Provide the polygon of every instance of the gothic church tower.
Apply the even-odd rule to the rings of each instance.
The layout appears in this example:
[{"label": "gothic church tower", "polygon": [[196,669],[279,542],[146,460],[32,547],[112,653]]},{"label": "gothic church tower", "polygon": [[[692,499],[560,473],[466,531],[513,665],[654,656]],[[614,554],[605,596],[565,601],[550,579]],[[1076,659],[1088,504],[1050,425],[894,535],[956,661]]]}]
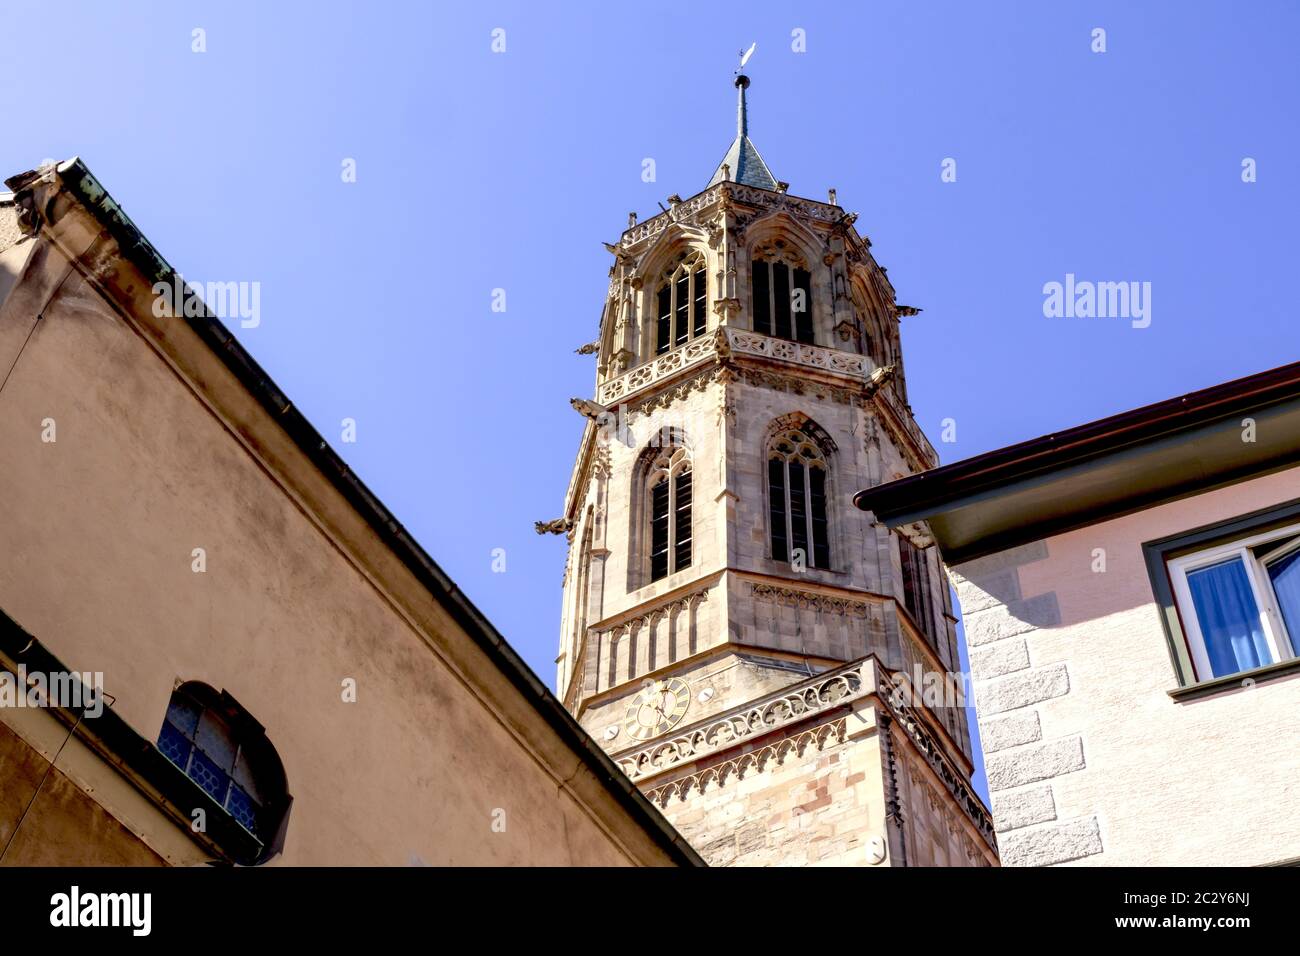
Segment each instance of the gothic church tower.
[{"label": "gothic church tower", "polygon": [[714,865],[996,865],[991,821],[970,786],[970,746],[965,714],[934,678],[959,669],[947,583],[923,525],[890,532],[851,504],[855,491],[935,466],[938,458],[909,411],[898,322],[907,313],[850,214],[835,203],[794,197],[772,174],[748,136],[746,76],[739,76],[737,135],[705,189],[644,222],[631,221],[616,246],[597,343],[595,400],[573,400],[588,420],[560,520],[538,528],[567,533],[568,543],[557,687],[567,707],[701,854]]}]

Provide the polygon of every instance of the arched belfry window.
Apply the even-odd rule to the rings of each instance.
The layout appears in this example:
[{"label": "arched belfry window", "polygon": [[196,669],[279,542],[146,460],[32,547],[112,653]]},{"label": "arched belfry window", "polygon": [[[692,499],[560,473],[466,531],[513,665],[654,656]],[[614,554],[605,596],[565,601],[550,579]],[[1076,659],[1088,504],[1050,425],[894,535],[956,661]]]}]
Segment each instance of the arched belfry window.
[{"label": "arched belfry window", "polygon": [[810,273],[805,262],[787,240],[777,239],[755,249],[751,259],[753,327],[759,333],[810,344],[814,342],[812,303]]},{"label": "arched belfry window", "polygon": [[823,569],[830,568],[830,554],[828,520],[828,469],[824,441],[818,441],[810,434],[815,429],[808,425],[801,427],[787,427],[777,431],[768,445],[769,516],[771,551],[774,560]]},{"label": "arched belfry window", "polygon": [[648,498],[649,537],[649,581],[658,580],[690,566],[692,557],[692,474],[689,454],[684,447],[669,447],[661,450],[650,466],[645,488]]},{"label": "arched belfry window", "polygon": [[656,328],[655,354],[662,354],[694,337],[703,335],[707,327],[707,284],[704,254],[697,251],[689,251],[682,254],[663,274],[657,287],[655,300]]},{"label": "arched belfry window", "polygon": [[277,847],[289,801],[283,765],[263,729],[229,694],[192,680],[179,686],[172,695],[158,741],[158,749],[192,779],[241,826],[267,848],[260,859],[267,859]]}]

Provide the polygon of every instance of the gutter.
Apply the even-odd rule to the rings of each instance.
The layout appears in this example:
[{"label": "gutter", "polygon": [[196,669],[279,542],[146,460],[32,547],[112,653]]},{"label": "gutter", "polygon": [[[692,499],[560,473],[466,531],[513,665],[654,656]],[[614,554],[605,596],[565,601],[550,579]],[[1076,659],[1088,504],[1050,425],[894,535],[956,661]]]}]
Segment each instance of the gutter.
[{"label": "gutter", "polygon": [[[344,462],[229,331],[205,306],[203,316],[183,318],[309,459],[458,624],[472,638],[525,698],[530,699],[545,722],[581,759],[621,807],[648,832],[656,844],[678,865],[704,866],[704,861],[658,812],[567,711],[485,617]],[[176,272],[144,236],[77,156],[55,167],[66,189],[96,218],[117,243],[123,255],[152,282],[175,283]],[[5,180],[24,209],[23,220],[34,229],[45,219],[46,210],[33,208],[31,187],[49,173],[34,170]]]},{"label": "gutter", "polygon": [[990,452],[858,492],[852,500],[859,509],[873,512],[883,521],[902,514],[938,514],[951,504],[974,495],[994,491],[1024,480],[1077,465],[1145,443],[1300,396],[1300,362],[1266,371]]}]

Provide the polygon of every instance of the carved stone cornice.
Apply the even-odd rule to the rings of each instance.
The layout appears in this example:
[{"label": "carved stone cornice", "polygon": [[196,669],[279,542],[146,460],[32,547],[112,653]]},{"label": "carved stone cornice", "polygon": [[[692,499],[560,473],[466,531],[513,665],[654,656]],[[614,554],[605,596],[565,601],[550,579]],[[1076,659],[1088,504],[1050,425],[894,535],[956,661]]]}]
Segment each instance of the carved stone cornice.
[{"label": "carved stone cornice", "polygon": [[751,583],[751,590],[756,599],[786,606],[819,611],[848,617],[865,618],[869,615],[869,602],[836,597],[818,592],[761,583]]},{"label": "carved stone cornice", "polygon": [[[950,795],[958,809],[990,848],[996,848],[992,818],[960,769],[948,755],[916,710],[905,702],[898,684],[880,667],[875,657],[868,657],[812,677],[757,702],[708,719],[614,760],[633,781],[650,778],[791,727],[823,712],[829,716],[845,706],[870,697],[880,702],[883,729],[892,726],[907,741]],[[844,728],[824,734],[836,721],[831,721],[703,770],[650,789],[646,794],[664,806],[673,795],[683,800],[709,783],[724,784],[729,777],[765,769],[770,759],[790,752],[790,748],[815,743],[818,749],[843,741]]]},{"label": "carved stone cornice", "polygon": [[991,816],[962,773],[945,753],[933,734],[913,708],[903,703],[898,686],[887,676],[882,674],[880,678],[882,700],[886,702],[896,727],[920,754],[989,847],[996,849],[996,839]]},{"label": "carved stone cornice", "polygon": [[815,677],[795,687],[769,696],[756,704],[748,705],[709,719],[670,737],[615,760],[633,781],[663,772],[683,763],[694,761],[708,754],[729,748],[748,738],[764,736],[783,727],[857,699],[874,690],[874,681],[864,689],[862,668],[875,666],[869,661],[860,661]]},{"label": "carved stone cornice", "polygon": [[624,619],[613,625],[591,629],[593,636],[610,635],[613,640],[617,640],[637,630],[650,625],[674,612],[689,610],[706,601],[710,592],[717,584],[716,580],[691,591],[653,606],[638,615]]},{"label": "carved stone cornice", "polygon": [[810,747],[818,751],[844,742],[847,722],[844,717],[789,737],[695,773],[646,791],[645,796],[652,802],[665,808],[674,797],[685,801],[692,793],[703,793],[711,786],[723,786],[732,779],[739,780],[752,773],[761,773],[783,764],[788,756],[801,757]]},{"label": "carved stone cornice", "polygon": [[[859,399],[865,401],[865,385],[871,366],[865,357],[857,353],[794,342],[739,329],[722,327],[713,334],[694,339],[626,373],[602,383],[597,390],[597,402],[604,406],[610,406],[652,389],[692,367],[710,361],[729,365],[753,358],[760,367],[742,369],[742,375],[752,383],[803,394],[811,394],[847,403]],[[799,372],[825,373],[831,381],[839,379],[845,383],[840,386],[807,378]]]}]

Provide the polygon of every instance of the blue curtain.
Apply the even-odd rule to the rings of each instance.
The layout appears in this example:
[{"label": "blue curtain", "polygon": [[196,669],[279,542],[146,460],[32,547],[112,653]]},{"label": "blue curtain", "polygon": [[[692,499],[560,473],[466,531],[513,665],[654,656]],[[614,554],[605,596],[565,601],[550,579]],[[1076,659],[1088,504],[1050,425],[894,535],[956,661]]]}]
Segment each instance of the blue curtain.
[{"label": "blue curtain", "polygon": [[1296,551],[1267,567],[1283,620],[1292,644],[1292,652],[1300,654],[1300,551]]},{"label": "blue curtain", "polygon": [[1258,608],[1254,599],[1246,569],[1238,557],[1188,573],[1187,580],[1214,677],[1219,677],[1258,667],[1273,662],[1262,629]]}]

